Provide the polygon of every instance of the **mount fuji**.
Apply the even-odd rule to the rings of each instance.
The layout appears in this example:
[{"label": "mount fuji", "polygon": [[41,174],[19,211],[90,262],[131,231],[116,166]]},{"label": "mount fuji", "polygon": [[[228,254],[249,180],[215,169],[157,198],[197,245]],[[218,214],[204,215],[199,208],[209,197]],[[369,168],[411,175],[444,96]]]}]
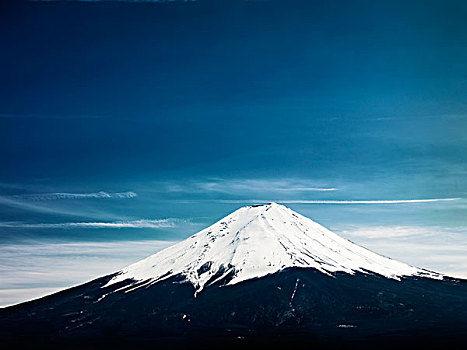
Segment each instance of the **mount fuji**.
[{"label": "mount fuji", "polygon": [[273,203],[251,206],[241,208],[209,227],[173,246],[132,265],[119,272],[106,286],[129,279],[142,282],[132,289],[144,287],[181,274],[199,293],[204,287],[223,279],[228,281],[227,286],[272,274],[287,268],[313,268],[328,275],[338,271],[353,274],[357,272],[378,274],[390,278],[399,280],[403,276],[421,276],[442,279],[441,275],[404,264],[376,254],[349,241],[342,238],[324,227],[284,206]]},{"label": "mount fuji", "polygon": [[233,344],[245,347],[276,344],[308,345],[317,348],[387,348],[410,344],[415,347],[457,346],[467,335],[467,282],[408,265],[377,254],[341,237],[313,221],[278,203],[243,207],[189,238],[115,273],[46,297],[0,310],[0,342],[17,347],[74,348],[180,347],[218,348]]}]

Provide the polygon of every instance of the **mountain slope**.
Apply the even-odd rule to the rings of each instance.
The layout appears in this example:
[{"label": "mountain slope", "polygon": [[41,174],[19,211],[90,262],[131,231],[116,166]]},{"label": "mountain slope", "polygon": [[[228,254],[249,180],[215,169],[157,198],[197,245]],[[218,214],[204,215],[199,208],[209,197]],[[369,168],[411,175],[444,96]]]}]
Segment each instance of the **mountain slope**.
[{"label": "mountain slope", "polygon": [[339,271],[353,274],[357,272],[373,272],[389,278],[398,279],[402,276],[422,276],[441,279],[441,275],[404,264],[376,254],[341,237],[313,221],[281,205],[272,203],[265,205],[250,206],[241,208],[207,228],[179,243],[141,261],[124,268],[119,274],[110,281],[108,285],[128,279],[145,282],[136,286],[139,288],[180,274],[193,284],[198,292],[210,283],[227,278],[229,286],[253,278],[258,278],[291,267],[314,268],[327,274]]},{"label": "mountain slope", "polygon": [[119,288],[131,285],[128,281],[104,287],[112,276],[104,277],[83,285],[31,302],[0,310],[0,343],[15,348],[54,348],[103,349],[151,348],[157,345],[161,349],[185,348],[218,349],[235,343],[244,348],[256,348],[258,343],[269,345],[280,343],[315,348],[384,349],[411,343],[415,349],[452,348],[463,343],[467,334],[467,282],[448,279],[438,280],[420,277],[405,277],[399,281],[376,275],[357,273],[353,275],[340,272],[328,276],[315,269],[289,268],[274,274],[228,286],[221,282],[208,286],[197,297],[193,298],[193,287],[179,276],[127,293]]}]

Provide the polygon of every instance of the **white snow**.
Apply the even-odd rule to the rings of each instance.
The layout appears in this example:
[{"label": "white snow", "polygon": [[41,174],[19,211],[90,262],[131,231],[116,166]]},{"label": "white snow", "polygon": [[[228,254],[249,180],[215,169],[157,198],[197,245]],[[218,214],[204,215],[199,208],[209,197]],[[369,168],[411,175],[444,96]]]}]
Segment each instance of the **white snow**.
[{"label": "white snow", "polygon": [[230,285],[271,274],[290,267],[313,268],[330,275],[334,272],[357,273],[375,273],[398,281],[403,276],[419,276],[442,279],[442,275],[405,264],[374,253],[341,237],[315,222],[297,213],[282,205],[271,203],[266,205],[242,207],[209,227],[174,245],[147,258],[122,269],[106,286],[128,279],[144,283],[133,286],[132,290],[164,280],[176,275],[181,275],[195,287],[197,293],[206,286],[228,276]]},{"label": "white snow", "polygon": [[298,287],[298,286],[300,279],[298,278],[297,277],[294,289],[290,299],[289,305],[292,307],[292,302],[296,294]]}]

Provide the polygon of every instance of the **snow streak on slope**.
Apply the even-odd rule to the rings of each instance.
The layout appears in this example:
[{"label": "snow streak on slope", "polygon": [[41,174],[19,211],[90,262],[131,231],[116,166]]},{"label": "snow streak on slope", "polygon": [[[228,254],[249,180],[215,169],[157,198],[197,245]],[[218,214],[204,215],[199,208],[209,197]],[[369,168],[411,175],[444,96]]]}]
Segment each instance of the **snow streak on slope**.
[{"label": "snow streak on slope", "polygon": [[193,284],[197,292],[201,291],[204,287],[226,277],[229,285],[274,273],[289,267],[314,268],[326,274],[340,271],[352,274],[356,272],[381,274],[386,277],[399,280],[401,276],[421,276],[442,279],[441,275],[405,264],[374,253],[341,237],[315,222],[281,205],[272,203],[265,205],[243,207],[205,229],[177,244],[121,270],[107,285],[113,284],[128,279],[145,282],[134,287],[137,288],[175,276],[180,275]]}]

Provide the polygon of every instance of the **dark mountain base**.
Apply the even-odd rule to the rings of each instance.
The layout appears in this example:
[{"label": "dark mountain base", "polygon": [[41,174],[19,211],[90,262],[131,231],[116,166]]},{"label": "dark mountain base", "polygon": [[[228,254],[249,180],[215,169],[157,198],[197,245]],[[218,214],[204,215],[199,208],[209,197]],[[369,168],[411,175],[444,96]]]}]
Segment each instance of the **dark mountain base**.
[{"label": "dark mountain base", "polygon": [[287,337],[279,337],[275,334],[268,337],[253,337],[249,339],[237,339],[210,337],[202,338],[144,338],[135,336],[123,338],[117,335],[112,338],[103,338],[99,337],[59,339],[30,338],[13,341],[9,340],[1,342],[2,348],[9,349],[68,349],[72,350],[125,349],[191,349],[195,350],[202,349],[212,350],[229,349],[310,349],[336,350],[340,349],[357,350],[376,350],[435,349],[457,349],[461,350],[465,349],[465,336],[452,338],[443,336],[435,337],[428,335],[420,336],[386,337],[376,338],[370,337],[366,339],[353,340],[345,339],[307,339],[303,337],[297,338],[293,336]]},{"label": "dark mountain base", "polygon": [[400,282],[373,275],[358,274],[353,276],[342,273],[331,277],[312,269],[288,269],[276,274],[226,287],[221,283],[208,287],[195,298],[193,287],[177,278],[126,292],[124,286],[130,287],[130,281],[102,288],[112,276],[104,277],[74,288],[41,299],[0,310],[0,342],[12,348],[67,348],[72,349],[101,348],[209,348],[216,349],[231,346],[246,348],[277,345],[287,347],[361,349],[391,349],[402,346],[417,348],[461,348],[467,337],[467,282],[454,280],[440,281],[422,278],[406,278]]}]

